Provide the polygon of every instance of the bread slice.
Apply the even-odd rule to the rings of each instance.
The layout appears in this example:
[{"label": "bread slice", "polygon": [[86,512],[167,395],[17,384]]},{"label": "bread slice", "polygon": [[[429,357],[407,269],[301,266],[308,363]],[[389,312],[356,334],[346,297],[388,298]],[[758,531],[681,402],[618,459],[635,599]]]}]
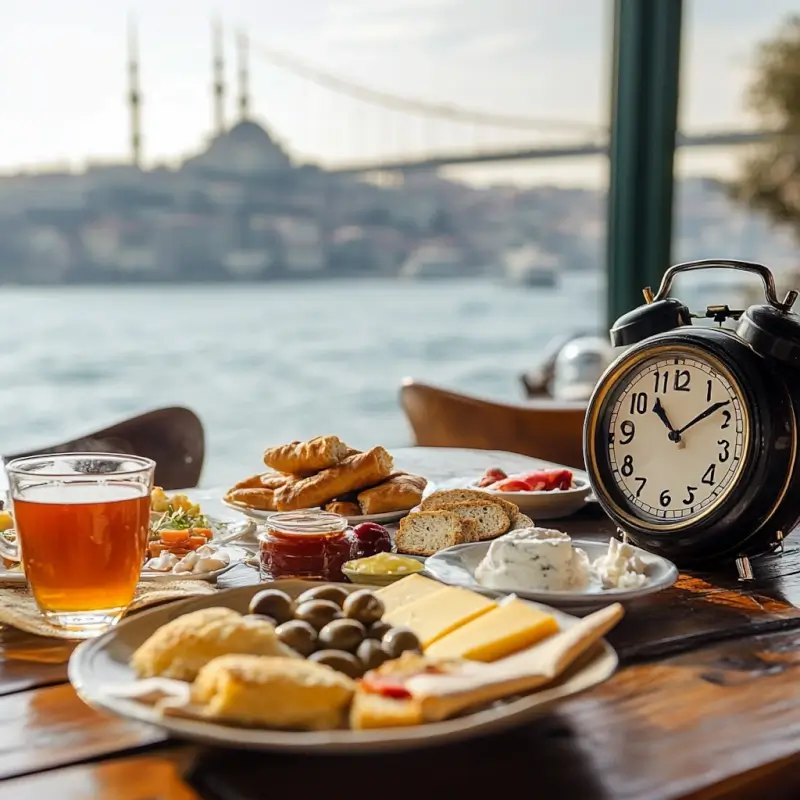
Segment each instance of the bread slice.
[{"label": "bread slice", "polygon": [[512,522],[512,529],[518,529],[525,528],[534,527],[535,525],[534,521],[528,516],[520,512]]},{"label": "bread slice", "polygon": [[395,537],[395,542],[398,552],[424,556],[432,555],[438,551],[464,542],[462,519],[456,514],[451,511],[433,511],[412,513],[401,520],[398,532]]},{"label": "bread slice", "polygon": [[479,542],[480,540],[478,523],[474,519],[466,518],[461,515],[461,520],[463,543],[472,543]]},{"label": "bread slice", "polygon": [[471,501],[491,502],[501,507],[512,523],[520,512],[515,504],[483,491],[468,489],[437,490],[423,500],[420,506],[420,511],[436,510],[453,503],[461,503]]},{"label": "bread slice", "polygon": [[507,532],[511,526],[511,519],[504,509],[495,503],[481,500],[471,500],[457,503],[449,503],[442,506],[442,510],[454,512],[464,520],[474,521],[477,527],[478,542],[493,539]]}]

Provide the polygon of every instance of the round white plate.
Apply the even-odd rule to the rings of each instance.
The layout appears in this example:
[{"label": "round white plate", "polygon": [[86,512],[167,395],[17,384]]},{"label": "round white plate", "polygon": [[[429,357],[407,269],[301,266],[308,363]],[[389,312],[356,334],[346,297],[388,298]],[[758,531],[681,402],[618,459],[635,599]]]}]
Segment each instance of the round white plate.
[{"label": "round white plate", "polygon": [[[222,514],[206,515],[213,533],[211,541],[216,544],[223,545],[239,540],[247,540],[252,537],[255,542],[255,534],[257,526],[254,520],[245,515],[238,509],[222,509]],[[163,516],[158,512],[151,512],[151,524],[155,523]]]},{"label": "round white plate", "polygon": [[[575,476],[573,480],[574,487],[567,490],[535,491],[525,492],[502,492],[494,491],[489,487],[481,487],[477,485],[480,479],[475,477],[464,477],[449,480],[440,484],[438,490],[465,488],[481,491],[513,503],[525,514],[538,522],[538,520],[564,518],[570,516],[583,508],[591,494],[591,487],[586,479]],[[424,497],[432,493],[425,490]]]},{"label": "round white plate", "polygon": [[[509,586],[499,590],[486,588],[475,580],[474,572],[488,550],[491,542],[483,542],[457,545],[443,550],[428,558],[425,563],[425,570],[427,574],[443,583],[462,587],[492,596],[513,593],[524,599],[574,611],[593,609],[616,602],[626,603],[673,586],[678,577],[678,570],[673,563],[662,557],[637,548],[633,548],[647,566],[647,583],[638,589],[603,589],[599,582],[591,585],[584,591],[529,591],[521,586]],[[573,544],[585,551],[591,561],[607,553],[609,544],[601,542],[573,539]]]},{"label": "round white plate", "polygon": [[[266,585],[231,589],[208,597],[191,598],[134,614],[98,638],[84,642],[74,651],[69,664],[69,679],[81,698],[91,706],[158,727],[179,738],[225,746],[271,751],[292,751],[307,754],[402,751],[429,747],[477,737],[520,725],[548,710],[559,700],[602,682],[612,675],[618,663],[616,654],[606,642],[601,642],[574,665],[557,681],[541,691],[494,704],[487,708],[446,721],[410,727],[354,731],[350,730],[299,732],[240,727],[207,721],[163,716],[147,704],[114,695],[114,688],[130,683],[135,677],[128,663],[133,652],[160,626],[185,613],[214,606],[226,606],[246,614],[250,597]],[[296,596],[310,586],[307,582],[286,580],[265,584]],[[553,609],[545,609],[555,616],[561,628],[566,629],[575,624],[576,618]],[[358,585],[347,584],[354,590]]]},{"label": "round white plate", "polygon": [[[411,511],[409,510],[396,511],[379,514],[352,516],[345,517],[349,524],[354,525],[366,522],[373,522],[381,524],[394,522],[406,516]],[[278,512],[253,509],[245,506],[233,503],[223,499],[221,502],[228,507],[241,513],[247,516],[252,520],[263,523],[274,514]]]}]

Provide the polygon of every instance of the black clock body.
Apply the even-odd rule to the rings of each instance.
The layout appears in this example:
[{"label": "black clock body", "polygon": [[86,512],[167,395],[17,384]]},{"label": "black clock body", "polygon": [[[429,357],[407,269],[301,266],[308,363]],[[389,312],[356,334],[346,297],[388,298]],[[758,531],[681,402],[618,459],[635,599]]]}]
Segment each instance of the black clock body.
[{"label": "black clock body", "polygon": [[[700,328],[689,324],[661,333],[656,333],[633,345],[608,368],[589,402],[584,429],[584,451],[591,484],[601,507],[634,544],[666,557],[685,568],[703,568],[726,559],[767,553],[800,521],[800,458],[798,454],[798,432],[800,428],[800,369],[758,353],[734,331],[720,328]],[[616,387],[625,382],[625,376],[653,352],[673,347],[721,365],[738,386],[749,423],[749,433],[740,471],[730,491],[702,518],[682,524],[662,524],[637,512],[614,479],[609,453],[609,414]]]}]

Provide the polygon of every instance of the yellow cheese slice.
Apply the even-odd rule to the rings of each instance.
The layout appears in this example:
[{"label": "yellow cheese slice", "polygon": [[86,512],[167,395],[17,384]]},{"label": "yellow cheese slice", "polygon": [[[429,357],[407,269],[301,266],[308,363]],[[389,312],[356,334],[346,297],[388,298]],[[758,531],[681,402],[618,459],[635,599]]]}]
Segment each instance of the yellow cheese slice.
[{"label": "yellow cheese slice", "polygon": [[515,598],[469,622],[436,641],[425,650],[426,655],[439,659],[460,658],[484,662],[493,662],[528,647],[559,631],[558,623],[552,616],[520,600]]},{"label": "yellow cheese slice", "polygon": [[408,627],[417,635],[423,648],[427,648],[434,642],[463,625],[497,607],[496,602],[471,591],[457,587],[446,587],[385,614],[382,619],[394,627]]},{"label": "yellow cheese slice", "polygon": [[382,600],[385,607],[385,613],[390,613],[403,606],[442,590],[444,585],[418,574],[412,574],[374,592]]}]

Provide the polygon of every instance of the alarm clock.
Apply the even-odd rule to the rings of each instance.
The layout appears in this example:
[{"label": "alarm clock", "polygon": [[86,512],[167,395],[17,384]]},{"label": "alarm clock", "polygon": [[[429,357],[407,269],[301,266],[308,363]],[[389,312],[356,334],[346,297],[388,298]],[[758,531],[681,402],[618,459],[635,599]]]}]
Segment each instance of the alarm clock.
[{"label": "alarm clock", "polygon": [[[612,345],[626,348],[602,375],[589,401],[584,428],[584,454],[590,482],[600,504],[627,540],[647,550],[664,556],[687,568],[706,568],[728,558],[749,570],[749,557],[775,551],[800,520],[800,461],[797,444],[800,427],[800,317],[791,311],[798,292],[790,291],[782,302],[777,299],[773,274],[762,264],[731,260],[703,260],[669,267],[656,294],[644,289],[645,304],[620,317],[610,331]],[[692,314],[684,303],[668,295],[675,277],[682,272],[715,268],[742,270],[761,276],[766,303],[732,311],[727,305],[709,306],[703,315]],[[693,325],[698,317],[712,318],[719,327]],[[736,327],[721,327],[730,319]]]}]

